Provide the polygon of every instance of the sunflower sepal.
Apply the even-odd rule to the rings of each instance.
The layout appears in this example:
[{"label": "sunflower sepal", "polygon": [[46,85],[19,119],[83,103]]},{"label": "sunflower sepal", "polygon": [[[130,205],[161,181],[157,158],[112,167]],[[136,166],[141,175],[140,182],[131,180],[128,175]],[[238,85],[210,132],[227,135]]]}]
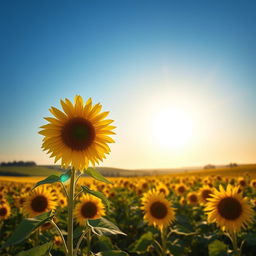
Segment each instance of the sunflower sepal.
[{"label": "sunflower sepal", "polygon": [[45,223],[50,221],[54,216],[51,211],[44,213],[33,218],[27,218],[23,219],[11,236],[1,248],[2,249],[19,243],[23,241],[28,238],[31,233],[39,227]]},{"label": "sunflower sepal", "polygon": [[112,182],[107,179],[99,172],[94,168],[90,167],[88,168],[84,171],[84,172],[91,177],[99,181],[109,184],[113,184],[113,182]]},{"label": "sunflower sepal", "polygon": [[37,187],[41,185],[50,184],[58,182],[63,182],[61,183],[65,182],[70,179],[71,174],[71,170],[69,170],[63,174],[59,175],[51,175],[44,179],[36,183],[34,187],[31,189],[33,190]]},{"label": "sunflower sepal", "polygon": [[87,194],[88,193],[102,200],[102,201],[106,206],[108,209],[110,206],[110,204],[108,200],[101,192],[92,190],[86,186],[81,186],[81,187],[83,191],[83,193]]},{"label": "sunflower sepal", "polygon": [[45,243],[39,246],[31,248],[31,249],[24,251],[19,252],[16,256],[44,256],[49,254],[53,246],[53,244],[52,242],[48,242],[46,243]]},{"label": "sunflower sepal", "polygon": [[91,229],[91,231],[95,234],[99,236],[104,235],[110,235],[108,234],[117,235],[125,235],[126,237],[126,234],[120,230],[117,226],[105,218],[101,217],[102,218],[96,219],[87,220],[87,224]]}]

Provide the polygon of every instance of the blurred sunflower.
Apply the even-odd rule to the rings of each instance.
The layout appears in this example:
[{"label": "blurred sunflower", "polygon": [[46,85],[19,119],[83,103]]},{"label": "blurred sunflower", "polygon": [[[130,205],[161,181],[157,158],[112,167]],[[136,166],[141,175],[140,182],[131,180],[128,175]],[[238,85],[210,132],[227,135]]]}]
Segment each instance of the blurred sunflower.
[{"label": "blurred sunflower", "polygon": [[189,194],[188,192],[187,199],[188,203],[193,205],[197,205],[199,201],[198,194],[195,192],[190,192]]},{"label": "blurred sunflower", "polygon": [[57,204],[56,199],[46,188],[42,186],[35,189],[30,193],[26,199],[26,200],[23,205],[25,213],[29,215],[29,217],[34,217],[48,211],[55,209],[55,208]]},{"label": "blurred sunflower", "polygon": [[116,126],[109,125],[114,121],[109,119],[105,119],[109,112],[104,112],[100,113],[102,107],[99,103],[93,106],[91,98],[89,98],[85,104],[81,96],[76,96],[74,100],[74,105],[66,98],[65,101],[61,100],[61,104],[64,112],[61,111],[54,107],[50,108],[50,111],[56,118],[50,117],[45,118],[49,123],[40,127],[42,129],[39,133],[44,136],[42,148],[49,153],[51,153],[50,157],[54,157],[56,162],[61,159],[61,164],[64,168],[70,166],[77,170],[81,171],[87,168],[90,162],[93,166],[97,163],[103,160],[110,151],[108,143],[113,143],[114,141],[109,135],[116,134],[112,131]]},{"label": "blurred sunflower", "polygon": [[8,219],[11,213],[11,211],[10,207],[8,203],[3,203],[5,204],[0,204],[0,220],[3,220]]},{"label": "blurred sunflower", "polygon": [[187,189],[188,188],[184,185],[186,184],[180,183],[182,184],[178,184],[175,189],[176,189],[176,193],[180,195],[182,195],[186,193]]},{"label": "blurred sunflower", "polygon": [[207,202],[210,197],[211,199],[212,189],[208,186],[204,186],[201,188],[200,189],[198,193],[199,195],[199,199],[201,203],[205,203]]},{"label": "blurred sunflower", "polygon": [[105,209],[103,204],[100,199],[97,198],[87,194],[85,195],[84,195],[80,198],[80,202],[76,205],[74,212],[74,217],[75,215],[76,220],[79,224],[79,225],[83,226],[85,225],[85,221],[89,219],[97,219],[105,215]]},{"label": "blurred sunflower", "polygon": [[162,182],[158,182],[160,183],[156,186],[156,191],[162,193],[166,196],[170,195],[169,194],[169,190],[166,185]]},{"label": "blurred sunflower", "polygon": [[207,211],[208,217],[208,222],[216,222],[219,227],[224,231],[229,231],[227,232],[234,233],[239,232],[241,228],[244,228],[253,221],[253,210],[247,198],[243,198],[241,194],[238,191],[240,187],[233,187],[230,185],[228,185],[226,191],[220,184],[219,191],[215,188],[211,198],[209,198],[206,206],[205,211]]},{"label": "blurred sunflower", "polygon": [[175,217],[174,209],[172,208],[171,204],[165,197],[163,193],[160,193],[153,190],[150,191],[146,193],[145,193],[143,197],[142,198],[142,205],[141,209],[145,212],[144,219],[151,225],[153,225],[157,227],[161,230],[165,227],[166,227],[174,221]]}]

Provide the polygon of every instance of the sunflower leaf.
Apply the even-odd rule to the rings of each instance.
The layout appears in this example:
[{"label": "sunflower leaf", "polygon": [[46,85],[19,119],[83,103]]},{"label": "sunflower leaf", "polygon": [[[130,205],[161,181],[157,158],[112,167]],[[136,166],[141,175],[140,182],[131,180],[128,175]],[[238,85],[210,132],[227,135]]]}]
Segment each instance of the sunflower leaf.
[{"label": "sunflower leaf", "polygon": [[47,184],[51,184],[57,182],[65,182],[70,179],[71,174],[71,170],[69,170],[63,174],[59,175],[60,176],[56,175],[51,175],[46,178],[45,179],[40,181],[36,183],[32,190],[41,185]]},{"label": "sunflower leaf", "polygon": [[102,200],[104,204],[108,207],[109,207],[109,202],[108,200],[101,192],[92,190],[90,189],[86,186],[81,186],[83,190],[83,192],[88,193],[96,197],[97,197]]},{"label": "sunflower leaf", "polygon": [[88,220],[87,222],[88,224],[91,228],[93,233],[100,236],[109,234],[118,235],[116,234],[127,235],[121,231],[117,226],[108,220],[102,217],[102,218],[97,219],[93,220]]},{"label": "sunflower leaf", "polygon": [[43,180],[40,181],[36,183],[34,187],[33,186],[32,190],[41,185],[55,183],[55,182],[59,182],[60,181],[60,177],[56,175],[52,175],[48,177]]},{"label": "sunflower leaf", "polygon": [[53,215],[51,215],[51,211],[38,216],[37,216],[34,218],[29,218],[23,219],[11,236],[7,241],[2,247],[3,248],[20,243],[21,242],[27,238],[28,238],[31,233],[40,226],[49,221],[53,218]]},{"label": "sunflower leaf", "polygon": [[85,172],[86,174],[99,181],[101,181],[108,184],[113,184],[112,182],[108,180],[99,172],[95,169],[90,167],[86,169]]},{"label": "sunflower leaf", "polygon": [[44,244],[30,249],[29,250],[23,251],[17,254],[16,256],[43,256],[47,255],[50,251],[52,247],[52,242],[48,242]]},{"label": "sunflower leaf", "polygon": [[214,241],[208,245],[209,256],[225,256],[227,255],[227,251],[228,247],[226,244],[219,240],[216,240]]}]

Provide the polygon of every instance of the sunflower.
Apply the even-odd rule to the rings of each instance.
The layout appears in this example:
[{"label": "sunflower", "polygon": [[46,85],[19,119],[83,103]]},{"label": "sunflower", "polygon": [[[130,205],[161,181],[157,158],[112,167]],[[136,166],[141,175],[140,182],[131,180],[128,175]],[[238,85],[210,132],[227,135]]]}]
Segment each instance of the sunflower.
[{"label": "sunflower", "polygon": [[11,211],[10,207],[8,203],[3,203],[5,204],[0,204],[0,220],[3,220],[8,219],[11,213]]},{"label": "sunflower", "polygon": [[109,119],[105,119],[109,112],[104,112],[100,113],[102,107],[99,103],[94,106],[90,97],[84,105],[82,97],[77,95],[74,100],[74,106],[67,98],[65,101],[61,100],[61,104],[64,112],[61,111],[54,107],[50,108],[50,111],[56,118],[50,117],[45,118],[49,123],[40,127],[42,129],[39,133],[44,136],[42,147],[47,153],[51,153],[50,157],[54,157],[56,162],[61,159],[61,164],[63,168],[70,166],[76,170],[80,170],[81,171],[87,168],[90,162],[93,166],[100,161],[106,158],[105,154],[109,154],[110,150],[108,143],[113,143],[114,141],[109,135],[116,134],[112,131],[116,126],[109,125],[114,121]]},{"label": "sunflower", "polygon": [[169,190],[165,184],[161,182],[156,186],[156,191],[157,191],[164,194],[166,196],[170,195],[169,194]]},{"label": "sunflower", "polygon": [[157,227],[161,230],[165,227],[166,227],[174,221],[175,215],[174,210],[171,205],[171,204],[165,197],[163,193],[156,192],[155,190],[150,190],[149,192],[145,193],[143,197],[142,198],[142,205],[141,209],[145,212],[144,219],[151,225],[153,225]]},{"label": "sunflower", "polygon": [[251,206],[247,198],[243,198],[241,194],[238,191],[240,187],[233,187],[230,185],[228,185],[226,191],[220,184],[219,191],[215,188],[211,198],[209,198],[206,206],[205,211],[207,211],[208,217],[208,222],[216,222],[219,227],[223,230],[231,233],[235,233],[239,232],[241,228],[244,228],[253,221],[253,211]]},{"label": "sunflower", "polygon": [[198,194],[195,192],[191,192],[189,193],[188,193],[187,197],[188,203],[193,205],[197,205],[199,201]]},{"label": "sunflower", "polygon": [[54,210],[57,204],[56,199],[45,187],[42,186],[35,189],[30,193],[26,199],[26,200],[23,205],[25,213],[29,215],[29,217],[34,217],[48,211],[53,210]]},{"label": "sunflower", "polygon": [[177,185],[175,189],[176,189],[177,194],[182,195],[186,193],[187,189],[187,188],[182,182],[181,184]]},{"label": "sunflower", "polygon": [[103,204],[100,199],[97,198],[87,194],[85,195],[84,195],[80,198],[80,202],[76,205],[74,212],[74,213],[76,220],[79,224],[79,225],[83,226],[85,225],[85,221],[89,219],[97,219],[105,215],[105,209]]},{"label": "sunflower", "polygon": [[208,186],[204,186],[201,188],[200,189],[198,193],[199,193],[199,198],[201,202],[202,203],[204,203],[202,204],[206,203],[211,196],[212,192],[212,189]]}]

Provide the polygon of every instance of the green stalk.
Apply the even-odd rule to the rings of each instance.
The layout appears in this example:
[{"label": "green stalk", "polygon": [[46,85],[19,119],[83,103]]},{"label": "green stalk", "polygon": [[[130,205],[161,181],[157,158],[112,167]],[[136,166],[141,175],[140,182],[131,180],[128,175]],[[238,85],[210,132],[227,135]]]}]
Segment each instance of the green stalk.
[{"label": "green stalk", "polygon": [[72,167],[71,171],[71,175],[69,191],[68,204],[68,233],[67,242],[68,252],[68,256],[73,256],[73,215],[74,201],[74,197],[75,179],[75,171]]},{"label": "green stalk", "polygon": [[161,237],[162,247],[161,245],[162,251],[162,256],[166,256],[166,250],[167,252],[166,243],[166,228],[162,228],[161,231]]},{"label": "green stalk", "polygon": [[236,233],[232,233],[234,232],[230,233],[228,237],[229,237],[232,243],[233,248],[234,256],[241,256],[241,251],[237,244],[237,237]]}]

